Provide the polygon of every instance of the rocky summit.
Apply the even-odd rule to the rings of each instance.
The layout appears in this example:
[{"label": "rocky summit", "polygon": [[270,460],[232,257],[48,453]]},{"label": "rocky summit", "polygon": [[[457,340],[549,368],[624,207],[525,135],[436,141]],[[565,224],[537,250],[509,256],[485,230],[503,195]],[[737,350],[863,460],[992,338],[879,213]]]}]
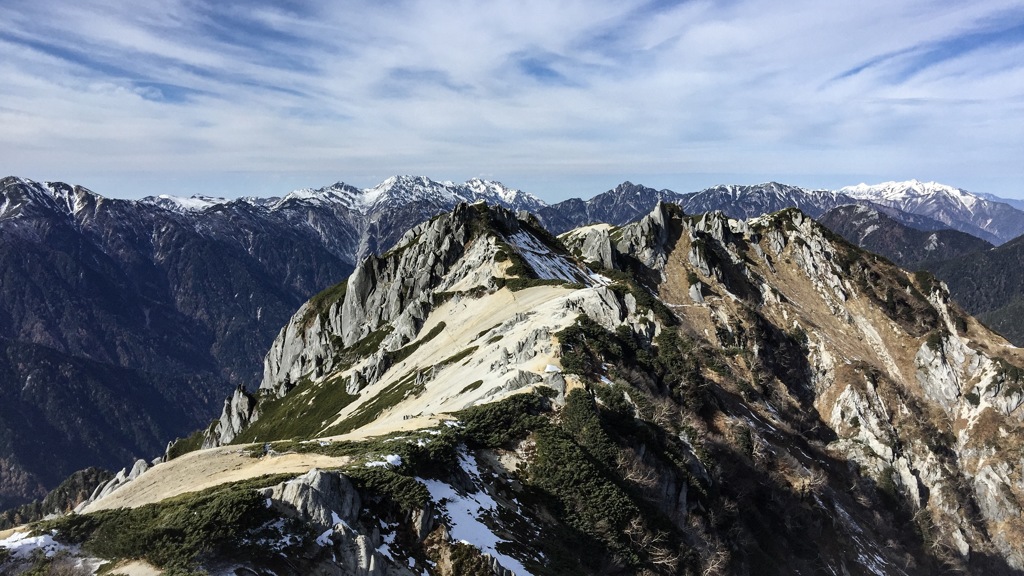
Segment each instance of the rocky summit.
[{"label": "rocky summit", "polygon": [[596,223],[553,237],[528,215],[478,203],[459,206],[407,231],[388,252],[362,260],[347,280],[312,297],[281,329],[266,355],[259,388],[234,390],[216,423],[173,445],[154,467],[142,462],[104,482],[72,513],[0,534],[0,570],[101,569],[114,573],[203,571],[216,574],[500,575],[629,574],[1016,574],[1024,570],[1023,478],[1024,354],[953,304],[945,285],[927,273],[911,273],[858,248],[793,208],[742,221],[717,212],[691,216],[675,205],[659,204],[638,222],[619,226]]}]

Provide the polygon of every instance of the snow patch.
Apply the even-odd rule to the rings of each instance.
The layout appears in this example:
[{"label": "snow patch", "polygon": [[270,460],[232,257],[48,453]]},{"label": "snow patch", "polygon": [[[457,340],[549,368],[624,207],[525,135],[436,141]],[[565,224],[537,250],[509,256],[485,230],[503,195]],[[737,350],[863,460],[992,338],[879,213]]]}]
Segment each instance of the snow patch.
[{"label": "snow patch", "polygon": [[399,468],[402,464],[402,459],[400,455],[393,454],[384,456],[384,460],[366,462],[365,467],[385,467],[389,466]]},{"label": "snow patch", "polygon": [[517,232],[511,235],[508,239],[527,263],[536,273],[540,279],[553,280],[562,280],[567,282],[592,283],[578,268],[575,264],[563,256],[556,254],[533,236],[525,232]]},{"label": "snow patch", "polygon": [[[498,506],[492,497],[482,490],[472,494],[462,493],[443,481],[417,478],[417,480],[426,486],[433,500],[446,514],[451,536],[453,540],[474,546],[498,560],[503,567],[512,571],[518,576],[526,576],[530,574],[518,560],[498,551],[497,545],[505,541],[499,538],[482,520],[496,515]],[[477,486],[483,485],[476,459],[460,449],[459,458],[461,467]]]},{"label": "snow patch", "polygon": [[168,209],[183,212],[198,212],[203,211],[212,207],[228,203],[228,199],[208,197],[199,195],[194,195],[190,197],[181,197],[168,195],[164,194],[159,196],[157,201],[152,203],[154,203]]},{"label": "snow patch", "polygon": [[6,548],[14,559],[27,559],[37,550],[41,550],[47,558],[52,558],[58,551],[69,549],[68,547],[56,542],[50,534],[46,534],[39,536],[33,536],[27,532],[18,532],[0,541],[0,548]]}]

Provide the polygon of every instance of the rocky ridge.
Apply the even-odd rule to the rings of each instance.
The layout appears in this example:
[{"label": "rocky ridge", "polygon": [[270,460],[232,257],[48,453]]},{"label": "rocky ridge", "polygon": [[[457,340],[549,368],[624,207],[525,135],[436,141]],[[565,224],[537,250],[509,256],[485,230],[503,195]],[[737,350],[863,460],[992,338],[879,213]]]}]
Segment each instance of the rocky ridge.
[{"label": "rocky ridge", "polygon": [[[208,443],[258,443],[194,451],[160,463],[91,504],[83,518],[130,503],[121,513],[173,505],[159,489],[218,461],[217,497],[252,498],[273,516],[245,528],[253,539],[278,524],[299,544],[276,547],[268,559],[240,561],[227,544],[190,562],[285,573],[318,569],[360,574],[404,573],[414,566],[433,574],[774,573],[926,574],[956,570],[989,575],[1021,571],[1021,353],[951,304],[946,287],[927,274],[910,274],[849,244],[796,210],[740,222],[718,212],[692,217],[673,205],[660,205],[642,221],[622,227],[592,226],[552,239],[533,222],[500,209],[466,205],[410,231],[389,253],[365,262],[349,280],[305,304],[279,334],[267,358],[261,390],[225,407],[229,426],[208,434]],[[255,472],[274,473],[314,455],[335,468],[258,482]],[[248,469],[244,486],[230,471]],[[86,536],[84,550],[103,548]]]},{"label": "rocky ridge", "polygon": [[[453,345],[453,331],[442,321],[427,322],[438,306],[448,309],[462,304],[472,293],[494,291],[511,282],[515,285],[601,284],[587,270],[559,253],[557,245],[535,221],[518,219],[511,211],[479,205],[461,205],[454,211],[411,229],[388,254],[364,260],[344,284],[329,289],[303,306],[277,336],[264,362],[264,377],[257,393],[264,398],[283,398],[300,382],[308,386],[342,381],[346,395],[352,396],[377,383],[395,383],[385,378],[390,372],[394,380],[395,357],[405,350],[426,344],[426,338],[416,339],[423,333],[447,337],[449,346]],[[219,425],[212,430],[204,445],[211,446],[229,442],[246,426],[237,424],[258,420],[259,407],[246,399],[247,392],[239,390],[228,400]],[[536,354],[539,333],[548,338],[572,318],[563,312],[562,324],[532,331],[516,348],[510,364],[522,363]],[[504,378],[495,386],[512,387],[543,380],[543,375],[514,370],[494,372],[494,364],[487,369]],[[525,319],[523,310],[491,330],[497,333],[508,331]],[[438,377],[436,365],[428,375],[416,374],[415,386]],[[480,386],[476,394],[488,393],[488,386]],[[482,364],[470,354],[470,365]],[[353,356],[359,350],[365,357]]]}]

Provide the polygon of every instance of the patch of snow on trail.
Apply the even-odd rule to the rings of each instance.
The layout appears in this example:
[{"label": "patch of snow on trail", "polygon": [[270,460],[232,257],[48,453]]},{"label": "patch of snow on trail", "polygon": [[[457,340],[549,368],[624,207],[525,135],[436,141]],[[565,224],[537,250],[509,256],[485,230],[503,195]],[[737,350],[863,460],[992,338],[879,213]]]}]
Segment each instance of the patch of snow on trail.
[{"label": "patch of snow on trail", "polygon": [[[498,506],[491,496],[482,490],[473,494],[461,493],[448,484],[441,481],[416,478],[426,486],[432,498],[448,517],[451,537],[456,541],[462,541],[478,548],[483,552],[497,559],[503,567],[512,571],[518,576],[530,576],[524,566],[517,560],[498,551],[496,546],[503,541],[480,519],[495,514]],[[460,450],[459,457],[460,465],[476,486],[482,486],[482,481],[476,460],[465,452]]]}]

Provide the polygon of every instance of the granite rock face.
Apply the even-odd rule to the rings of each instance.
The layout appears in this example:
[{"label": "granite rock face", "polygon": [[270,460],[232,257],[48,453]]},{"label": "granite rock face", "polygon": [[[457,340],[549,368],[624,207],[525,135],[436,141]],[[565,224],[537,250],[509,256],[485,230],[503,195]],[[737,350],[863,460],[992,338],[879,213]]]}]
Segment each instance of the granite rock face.
[{"label": "granite rock face", "polygon": [[[708,317],[721,344],[736,346],[738,334],[749,340],[752,305],[758,332],[775,323],[779,330],[799,330],[807,361],[800,376],[805,402],[820,414],[831,430],[828,453],[840,456],[892,490],[909,508],[928,520],[929,531],[965,565],[989,553],[1001,557],[1012,570],[1024,569],[1024,549],[1013,542],[1023,527],[1020,521],[1024,490],[1021,460],[1007,455],[1020,448],[1022,411],[1017,351],[973,321],[953,303],[945,285],[922,276],[911,275],[842,242],[804,214],[790,210],[742,223],[713,213],[696,216],[670,214],[659,208],[649,217],[622,230],[618,254],[633,257],[661,278],[661,293],[670,305],[679,303],[685,322],[704,323]],[[786,354],[760,345],[753,348],[755,354]],[[674,288],[687,273],[691,278],[684,293]],[[794,372],[783,379],[792,390]],[[757,432],[771,438],[771,427]],[[965,516],[962,510],[977,510],[974,516]],[[663,230],[676,231],[667,238]]]}]

